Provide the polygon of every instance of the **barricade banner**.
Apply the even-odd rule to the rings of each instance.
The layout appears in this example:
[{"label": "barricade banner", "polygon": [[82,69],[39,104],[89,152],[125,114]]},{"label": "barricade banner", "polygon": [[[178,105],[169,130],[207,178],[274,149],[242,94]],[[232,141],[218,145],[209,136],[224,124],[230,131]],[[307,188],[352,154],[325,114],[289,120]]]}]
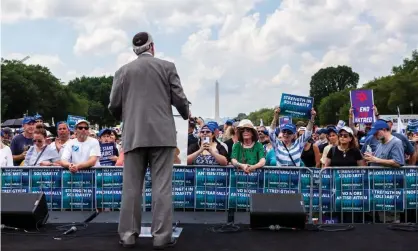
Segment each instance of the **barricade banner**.
[{"label": "barricade banner", "polygon": [[[251,193],[279,193],[283,194],[296,193],[302,193],[307,212],[359,212],[382,211],[397,212],[409,209],[417,209],[418,201],[418,167],[411,167],[398,169],[368,168],[336,168],[314,169],[290,167],[266,167],[255,172],[248,174],[230,167],[208,166],[175,166],[173,170],[173,207],[178,210],[226,210],[230,208],[238,210],[248,210]],[[105,208],[116,209],[120,208],[122,195],[123,173],[123,168],[117,167],[99,167],[72,173],[59,167],[44,168],[20,167],[13,168],[7,167],[2,168],[2,192],[11,193],[45,193],[49,208],[55,210],[67,209],[78,210],[87,210],[97,208]],[[152,185],[149,169],[146,174],[143,208],[147,210],[151,210],[151,193]]]}]

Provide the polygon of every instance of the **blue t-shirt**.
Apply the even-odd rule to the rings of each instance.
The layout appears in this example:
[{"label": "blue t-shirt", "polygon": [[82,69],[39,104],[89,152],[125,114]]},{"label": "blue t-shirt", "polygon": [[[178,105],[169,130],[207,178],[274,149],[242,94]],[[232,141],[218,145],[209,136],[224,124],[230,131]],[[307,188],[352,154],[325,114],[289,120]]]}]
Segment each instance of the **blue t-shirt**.
[{"label": "blue t-shirt", "polygon": [[[405,165],[405,161],[403,145],[401,140],[394,136],[393,136],[391,140],[388,142],[384,144],[380,143],[379,144],[376,149],[374,156],[378,157],[377,158],[389,160],[393,160],[397,163],[403,166]],[[382,166],[382,165],[374,163],[371,163],[371,166]]]},{"label": "blue t-shirt", "polygon": [[402,134],[394,132],[392,132],[392,135],[396,137],[402,141],[403,149],[404,147],[404,152],[406,155],[410,155],[414,154],[414,150],[415,151],[413,146],[406,136]]},{"label": "blue t-shirt", "polygon": [[[27,151],[33,144],[33,139],[24,137],[23,134],[19,134],[13,138],[10,146],[12,154],[13,155],[17,155],[22,154],[25,150]],[[23,160],[19,160],[21,161],[14,161],[14,166],[19,166]],[[27,149],[24,148],[26,147]]]}]

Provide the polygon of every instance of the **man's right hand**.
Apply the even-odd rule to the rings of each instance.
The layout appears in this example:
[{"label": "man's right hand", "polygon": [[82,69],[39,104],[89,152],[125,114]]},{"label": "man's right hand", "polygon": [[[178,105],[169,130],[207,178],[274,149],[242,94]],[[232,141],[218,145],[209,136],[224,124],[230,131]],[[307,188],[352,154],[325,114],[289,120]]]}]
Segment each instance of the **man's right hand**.
[{"label": "man's right hand", "polygon": [[21,155],[21,159],[25,159],[26,155],[27,155],[27,151],[24,151]]}]

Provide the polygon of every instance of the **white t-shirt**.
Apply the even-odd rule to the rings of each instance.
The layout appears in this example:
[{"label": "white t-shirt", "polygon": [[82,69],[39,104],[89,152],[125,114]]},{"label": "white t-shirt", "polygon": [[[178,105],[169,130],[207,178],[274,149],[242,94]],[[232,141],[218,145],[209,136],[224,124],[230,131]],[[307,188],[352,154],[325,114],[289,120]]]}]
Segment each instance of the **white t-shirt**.
[{"label": "white t-shirt", "polygon": [[13,161],[12,153],[10,147],[5,145],[3,145],[3,146],[0,150],[0,166],[3,167],[12,167],[14,166]]},{"label": "white t-shirt", "polygon": [[96,166],[99,165],[99,159],[101,155],[99,140],[89,137],[83,142],[79,142],[78,139],[73,139],[66,142],[64,150],[62,154],[61,159],[67,161],[71,163],[78,164],[87,161],[90,157],[94,156],[99,157],[96,162]]}]

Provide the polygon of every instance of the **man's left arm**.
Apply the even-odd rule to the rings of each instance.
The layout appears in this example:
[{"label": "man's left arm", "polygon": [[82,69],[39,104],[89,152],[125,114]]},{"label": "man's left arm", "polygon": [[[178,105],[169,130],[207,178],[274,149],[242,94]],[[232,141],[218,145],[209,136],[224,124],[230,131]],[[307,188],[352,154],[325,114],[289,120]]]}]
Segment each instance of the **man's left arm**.
[{"label": "man's left arm", "polygon": [[168,71],[168,80],[170,85],[171,99],[171,103],[177,110],[184,120],[188,119],[190,114],[189,111],[189,102],[185,94],[184,93],[183,88],[174,63],[170,63]]},{"label": "man's left arm", "polygon": [[121,120],[122,118],[122,93],[123,89],[124,75],[122,69],[122,68],[117,71],[116,72],[114,77],[111,91],[110,96],[110,100],[108,108],[110,112],[117,120]]}]

